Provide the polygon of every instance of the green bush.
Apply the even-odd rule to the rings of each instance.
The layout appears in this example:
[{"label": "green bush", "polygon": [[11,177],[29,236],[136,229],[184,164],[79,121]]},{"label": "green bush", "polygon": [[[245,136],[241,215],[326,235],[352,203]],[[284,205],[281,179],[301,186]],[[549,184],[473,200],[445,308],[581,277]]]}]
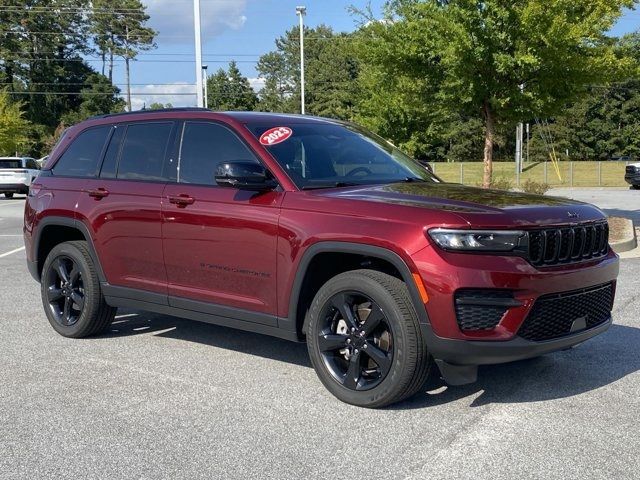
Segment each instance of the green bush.
[{"label": "green bush", "polygon": [[521,186],[522,190],[527,193],[542,195],[546,193],[550,188],[548,184],[543,182],[539,182],[529,179],[527,179]]},{"label": "green bush", "polygon": [[513,189],[513,184],[511,180],[501,177],[500,178],[496,178],[492,180],[490,188],[498,190],[503,190],[508,191]]}]

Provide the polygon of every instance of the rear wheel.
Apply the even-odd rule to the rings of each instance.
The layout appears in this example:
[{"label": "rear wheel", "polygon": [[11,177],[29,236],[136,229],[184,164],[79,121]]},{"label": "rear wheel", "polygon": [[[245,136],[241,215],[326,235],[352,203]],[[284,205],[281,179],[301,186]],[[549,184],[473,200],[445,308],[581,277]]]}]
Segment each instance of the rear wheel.
[{"label": "rear wheel", "polygon": [[13,198],[14,194],[15,193],[4,193],[4,196],[7,198]]},{"label": "rear wheel", "polygon": [[370,408],[382,407],[402,400],[416,393],[425,382],[432,363],[422,336],[417,316],[406,286],[402,281],[392,276],[372,270],[357,270],[338,275],[327,282],[318,292],[308,313],[307,343],[310,357],[317,375],[330,392],[344,402]]},{"label": "rear wheel", "polygon": [[79,338],[102,333],[111,323],[116,313],[116,309],[106,304],[101,290],[98,276],[86,243],[82,241],[74,241],[60,244],[53,248],[47,257],[44,264],[41,279],[41,294],[45,312],[50,323],[57,332],[66,337]]}]

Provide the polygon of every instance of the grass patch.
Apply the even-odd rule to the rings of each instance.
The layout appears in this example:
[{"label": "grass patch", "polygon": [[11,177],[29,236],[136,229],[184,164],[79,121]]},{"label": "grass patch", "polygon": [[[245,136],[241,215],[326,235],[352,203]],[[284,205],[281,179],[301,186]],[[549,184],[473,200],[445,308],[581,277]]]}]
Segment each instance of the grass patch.
[{"label": "grass patch", "polygon": [[[520,178],[521,185],[528,181],[549,185],[551,187],[592,187],[597,186],[610,187],[627,186],[624,178],[626,162],[606,161],[602,162],[592,161],[582,162],[559,162],[559,178],[551,162],[532,162],[524,165]],[[432,163],[435,173],[445,181],[470,185],[476,185],[482,183],[483,166],[482,162],[437,163]],[[515,185],[516,181],[515,162],[494,162],[493,167],[493,178],[500,178],[510,181]]]}]

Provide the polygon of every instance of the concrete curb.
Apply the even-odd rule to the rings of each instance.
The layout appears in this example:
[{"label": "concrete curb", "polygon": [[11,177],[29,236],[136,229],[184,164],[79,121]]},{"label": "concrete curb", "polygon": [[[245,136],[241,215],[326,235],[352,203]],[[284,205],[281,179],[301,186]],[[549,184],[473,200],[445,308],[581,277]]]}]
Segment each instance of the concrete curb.
[{"label": "concrete curb", "polygon": [[629,219],[624,219],[627,226],[624,239],[620,241],[616,242],[610,243],[612,249],[617,253],[621,253],[629,251],[634,249],[638,246],[637,241],[636,231],[634,227],[633,221]]},{"label": "concrete curb", "polygon": [[[640,246],[639,246],[634,249],[621,253],[619,255],[621,259],[633,259],[640,258]],[[636,237],[640,236],[640,226],[635,229],[636,233]]]}]

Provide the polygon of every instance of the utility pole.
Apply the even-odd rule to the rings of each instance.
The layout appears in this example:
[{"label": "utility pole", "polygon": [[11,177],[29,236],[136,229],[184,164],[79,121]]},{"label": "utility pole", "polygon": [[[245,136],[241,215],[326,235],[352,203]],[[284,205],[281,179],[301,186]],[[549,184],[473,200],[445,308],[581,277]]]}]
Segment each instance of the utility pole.
[{"label": "utility pole", "polygon": [[305,81],[304,58],[304,22],[303,18],[306,13],[306,6],[296,6],[296,13],[299,17],[300,41],[300,80],[301,102],[301,114],[305,115]]},{"label": "utility pole", "polygon": [[194,15],[195,53],[196,85],[197,107],[204,107],[202,72],[202,57],[201,34],[200,2],[200,0],[194,0]]},{"label": "utility pole", "polygon": [[530,160],[529,158],[529,154],[530,134],[530,125],[528,122],[526,125],[526,161],[528,164]]},{"label": "utility pole", "polygon": [[516,172],[516,184],[519,185],[520,183],[520,178],[522,162],[523,154],[522,156],[523,133],[523,123],[519,123],[516,128],[516,150],[515,154]]},{"label": "utility pole", "polygon": [[204,108],[208,108],[208,78],[207,73],[208,65],[204,64],[206,65],[202,65],[202,72],[204,87]]}]

